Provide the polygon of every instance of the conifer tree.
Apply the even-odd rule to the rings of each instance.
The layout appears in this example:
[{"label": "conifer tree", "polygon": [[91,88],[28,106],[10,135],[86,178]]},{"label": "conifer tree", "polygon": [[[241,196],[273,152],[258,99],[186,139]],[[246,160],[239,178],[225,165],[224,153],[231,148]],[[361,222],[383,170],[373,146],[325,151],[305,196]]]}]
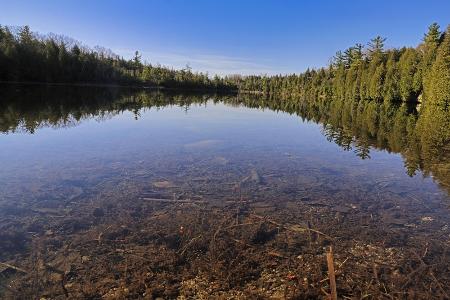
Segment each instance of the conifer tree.
[{"label": "conifer tree", "polygon": [[437,105],[443,107],[448,108],[450,101],[450,25],[445,32],[445,36],[443,40],[438,49],[437,54],[436,60],[433,65],[431,71],[429,75],[430,78],[426,81],[426,85],[425,92],[426,101],[432,105]]},{"label": "conifer tree", "polygon": [[400,98],[399,91],[398,83],[399,79],[399,74],[396,59],[396,54],[393,50],[389,54],[388,59],[386,65],[386,74],[384,84],[384,101],[389,103],[394,101]]},{"label": "conifer tree", "polygon": [[440,42],[442,33],[440,31],[440,26],[436,23],[434,23],[429,26],[428,31],[424,36],[422,45],[420,45],[419,49],[421,53],[421,61],[419,65],[419,69],[415,81],[415,90],[422,90],[423,86],[427,84],[426,81],[430,78],[429,73],[436,58],[437,52],[438,47]]},{"label": "conifer tree", "polygon": [[370,80],[370,86],[369,95],[372,100],[374,100],[379,101],[383,99],[383,87],[385,72],[385,68],[383,63],[381,63],[376,69]]},{"label": "conifer tree", "polygon": [[400,95],[403,101],[407,101],[414,98],[415,96],[414,79],[415,73],[417,72],[418,60],[416,50],[411,48],[407,48],[403,53],[400,58],[399,63],[400,81],[399,85],[400,91]]},{"label": "conifer tree", "polygon": [[384,43],[386,40],[387,39],[380,36],[378,36],[374,38],[368,43],[368,48],[369,56],[372,57],[375,55],[382,53],[384,48]]}]

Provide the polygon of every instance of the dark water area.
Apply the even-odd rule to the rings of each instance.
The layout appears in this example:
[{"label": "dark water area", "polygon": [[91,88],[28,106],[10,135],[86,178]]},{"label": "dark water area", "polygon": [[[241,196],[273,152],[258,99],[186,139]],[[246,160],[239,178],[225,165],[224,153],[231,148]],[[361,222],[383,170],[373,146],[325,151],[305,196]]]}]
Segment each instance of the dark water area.
[{"label": "dark water area", "polygon": [[421,108],[367,102],[361,103],[331,101],[313,102],[279,98],[269,99],[246,95],[181,94],[147,90],[81,87],[0,86],[0,291],[4,297],[92,298],[123,299],[154,298],[179,299],[216,297],[233,298],[321,298],[329,291],[325,255],[329,246],[333,246],[337,271],[338,294],[358,298],[447,297],[450,277],[450,253],[449,203],[450,179],[449,112],[425,111]]}]

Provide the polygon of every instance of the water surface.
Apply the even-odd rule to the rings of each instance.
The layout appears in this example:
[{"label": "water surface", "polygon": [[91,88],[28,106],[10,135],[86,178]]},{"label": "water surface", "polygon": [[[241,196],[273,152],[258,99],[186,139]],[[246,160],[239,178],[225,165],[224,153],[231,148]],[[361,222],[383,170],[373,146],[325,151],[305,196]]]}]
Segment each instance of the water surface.
[{"label": "water surface", "polygon": [[[237,215],[237,224],[242,223],[253,215],[319,229],[326,234],[342,241],[333,240],[342,250],[342,261],[346,250],[358,256],[356,245],[372,245],[380,257],[386,256],[383,249],[392,247],[407,248],[421,253],[434,238],[448,241],[449,162],[448,141],[433,144],[418,130],[428,123],[410,108],[389,106],[374,109],[373,103],[348,108],[343,103],[319,104],[280,99],[266,100],[253,97],[226,95],[170,94],[150,91],[89,88],[44,88],[20,86],[3,91],[0,107],[0,225],[11,240],[1,247],[0,261],[15,262],[16,257],[27,257],[37,251],[35,244],[51,236],[61,244],[52,248],[57,253],[83,237],[100,230],[102,235],[115,226],[125,226],[137,232],[136,223],[161,211],[172,210],[166,202],[152,203],[153,199],[205,202],[209,209],[224,209],[223,218],[228,214]],[[302,244],[279,247],[274,236],[262,243],[284,253],[281,257],[296,256],[304,252]],[[174,225],[169,220],[161,225],[167,230],[189,221],[189,213],[178,206],[185,218]],[[191,243],[182,240],[177,253],[184,253]],[[126,240],[130,232],[122,237],[111,237],[111,241]],[[211,229],[206,227],[198,229],[202,237]],[[325,238],[316,249],[331,244]],[[56,264],[65,265],[54,257],[47,257]]]}]

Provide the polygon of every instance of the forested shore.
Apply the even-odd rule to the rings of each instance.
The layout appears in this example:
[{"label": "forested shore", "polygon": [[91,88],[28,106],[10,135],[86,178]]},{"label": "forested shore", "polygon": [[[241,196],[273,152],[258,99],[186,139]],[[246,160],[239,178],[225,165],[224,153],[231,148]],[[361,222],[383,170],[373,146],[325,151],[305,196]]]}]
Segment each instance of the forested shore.
[{"label": "forested shore", "polygon": [[273,95],[298,98],[302,100],[342,100],[349,101],[372,100],[380,102],[429,102],[447,107],[450,102],[450,25],[445,32],[441,32],[438,24],[435,23],[429,26],[428,31],[423,38],[423,42],[416,47],[405,47],[398,49],[385,49],[384,45],[386,38],[378,36],[370,41],[367,45],[357,44],[343,51],[338,51],[328,67],[310,70],[298,75],[294,74],[283,76],[247,76],[237,83],[240,91],[258,91],[267,95]]},{"label": "forested shore", "polygon": [[108,49],[101,47],[90,48],[71,38],[52,34],[46,35],[41,35],[32,31],[28,26],[14,28],[0,25],[0,81],[9,82],[46,83],[106,85],[118,85],[190,89],[227,90],[236,89],[235,85],[218,76],[211,78],[206,73],[193,72],[188,65],[183,69],[177,70],[159,65],[151,65],[142,61],[140,53],[136,51],[133,59],[126,60]]},{"label": "forested shore", "polygon": [[201,89],[258,93],[271,96],[296,98],[300,100],[313,101],[341,100],[350,101],[371,100],[381,102],[430,102],[447,108],[450,102],[450,27],[444,32],[440,31],[439,24],[431,24],[418,47],[405,47],[398,49],[385,49],[386,38],[378,36],[370,41],[367,45],[357,44],[343,51],[338,51],[331,61],[329,66],[317,69],[309,69],[303,73],[286,75],[216,76],[211,77],[207,73],[193,72],[189,66],[180,70],[142,62],[141,55],[136,51],[134,58],[129,60],[123,58],[104,48],[98,47],[91,49],[69,38],[53,35],[41,35],[32,32],[28,26],[14,29],[6,26],[0,26],[0,81],[55,83],[121,85],[187,89]]}]

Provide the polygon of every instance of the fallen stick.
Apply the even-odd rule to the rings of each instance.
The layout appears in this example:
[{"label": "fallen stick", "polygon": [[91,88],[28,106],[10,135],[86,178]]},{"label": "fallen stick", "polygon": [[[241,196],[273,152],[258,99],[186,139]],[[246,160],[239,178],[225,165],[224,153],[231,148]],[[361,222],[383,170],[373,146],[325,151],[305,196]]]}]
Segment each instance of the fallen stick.
[{"label": "fallen stick", "polygon": [[229,226],[221,229],[221,231],[224,231],[228,229],[232,229],[233,228],[246,226],[251,225],[259,224],[259,222],[251,222],[247,223],[243,223],[232,225]]},{"label": "fallen stick", "polygon": [[[342,263],[338,265],[335,271],[335,275],[339,275],[342,274],[341,267],[342,269],[342,267],[346,262],[349,258],[346,258]],[[329,277],[327,277],[323,279],[319,282],[322,283],[329,280]]]},{"label": "fallen stick", "polygon": [[429,268],[427,265],[422,265],[420,266],[409,274],[406,279],[405,283],[402,285],[402,289],[405,289],[410,283],[414,277],[420,274]]},{"label": "fallen stick", "polygon": [[290,224],[290,226],[295,226],[296,229],[294,229],[290,227],[266,218],[262,216],[254,214],[251,214],[251,216],[253,216],[259,219],[263,219],[272,224],[285,229],[292,232],[302,232],[299,230],[306,231],[311,231],[323,236],[331,240],[334,240],[334,238],[324,233],[314,229],[306,227],[301,226],[297,224]]},{"label": "fallen stick", "polygon": [[331,298],[333,300],[337,300],[337,292],[335,274],[334,266],[334,262],[332,248],[330,245],[329,250],[326,255],[327,259],[328,271],[328,276],[330,280]]},{"label": "fallen stick", "polygon": [[212,242],[215,243],[216,238],[219,233],[222,229],[222,226],[227,222],[229,218],[228,218],[224,220],[223,220],[219,226],[219,227],[215,232],[213,236]]},{"label": "fallen stick", "polygon": [[429,272],[429,273],[432,279],[434,280],[441,292],[445,297],[445,298],[450,299],[449,295],[447,293],[444,289],[443,287],[432,271],[431,269]]},{"label": "fallen stick", "polygon": [[207,203],[207,201],[199,200],[188,200],[190,199],[184,200],[169,199],[151,198],[144,197],[140,200],[156,202],[175,203],[180,203],[203,204]]},{"label": "fallen stick", "polygon": [[252,248],[256,247],[243,241],[237,239],[231,238],[231,240],[235,242],[246,246]]},{"label": "fallen stick", "polygon": [[115,250],[116,252],[126,255],[133,256],[133,257],[141,259],[149,262],[153,262],[152,260],[144,257],[143,256],[131,253],[132,250],[116,249]]},{"label": "fallen stick", "polygon": [[109,225],[106,229],[99,233],[96,242],[97,240],[99,245],[101,244],[101,240],[105,231],[106,231],[112,227],[112,225]]},{"label": "fallen stick", "polygon": [[373,263],[372,272],[373,270],[373,275],[378,286],[380,283],[378,275],[378,272],[376,263]]},{"label": "fallen stick", "polygon": [[285,256],[280,253],[276,251],[270,251],[266,253],[270,256],[273,256],[278,258],[289,259],[289,257]]},{"label": "fallen stick", "polygon": [[0,262],[0,265],[2,265],[8,268],[24,273],[29,273],[25,270],[10,264],[6,263],[4,263]]},{"label": "fallen stick", "polygon": [[[265,250],[264,248],[264,250],[267,254],[268,255],[280,258],[288,259],[289,257],[282,254],[276,251],[270,250],[271,249]],[[249,244],[243,241],[237,239],[233,239],[233,237],[231,240],[242,245],[244,245],[250,248],[255,248],[255,246]]]},{"label": "fallen stick", "polygon": [[321,288],[322,293],[324,293],[326,297],[326,299],[329,299],[330,294],[322,287]]},{"label": "fallen stick", "polygon": [[47,263],[44,263],[44,265],[46,268],[48,270],[52,272],[60,275],[64,275],[64,271],[57,268]]},{"label": "fallen stick", "polygon": [[198,239],[202,237],[202,235],[199,235],[199,236],[192,238],[186,245],[183,249],[180,254],[182,256],[189,247],[192,244]]}]

